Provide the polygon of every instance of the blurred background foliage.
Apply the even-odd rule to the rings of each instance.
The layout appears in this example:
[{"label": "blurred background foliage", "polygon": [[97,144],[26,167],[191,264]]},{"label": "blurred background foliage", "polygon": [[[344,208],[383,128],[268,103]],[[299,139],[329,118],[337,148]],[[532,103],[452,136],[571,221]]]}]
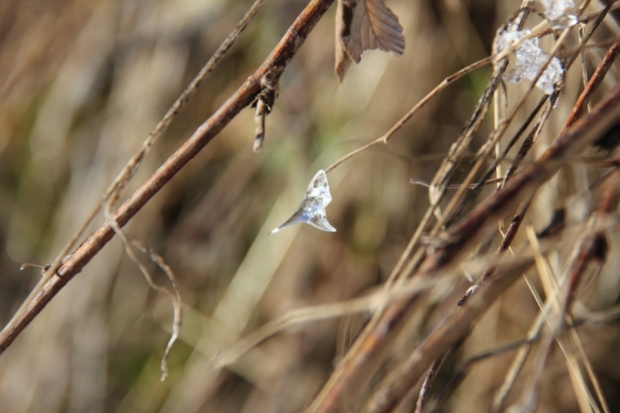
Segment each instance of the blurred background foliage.
[{"label": "blurred background foliage", "polygon": [[[216,373],[207,368],[209,359],[242,335],[290,309],[353,298],[386,279],[427,207],[426,189],[408,184],[411,177],[428,182],[485,87],[492,68],[485,67],[456,82],[413,118],[390,143],[350,160],[329,175],[334,200],[327,210],[329,220],[339,231],[333,234],[297,225],[269,238],[267,232],[283,222],[297,206],[312,175],[344,154],[382,135],[408,110],[446,76],[490,54],[495,30],[521,3],[513,0],[388,0],[405,29],[406,51],[401,58],[377,51],[366,52],[360,65],[352,67],[341,86],[333,72],[335,6],[319,23],[282,77],[280,97],[267,121],[267,138],[260,154],[252,153],[253,112],[247,108],[129,223],[128,230],[164,257],[177,276],[185,307],[183,331],[171,354],[169,379],[159,382],[159,365],[170,331],[172,312],[168,298],[149,289],[142,276],[115,238],[51,303],[0,358],[0,412],[297,412],[309,403],[367,316],[317,322],[275,336],[230,368]],[[36,267],[19,272],[22,262],[49,263],[101,199],[101,195],[168,108],[250,6],[246,0],[7,0],[0,2],[0,226],[0,322],[7,323],[39,278]],[[257,68],[307,2],[270,0],[151,152],[127,193],[136,188]],[[481,322],[452,363],[505,341],[522,337],[539,310],[524,283],[519,283]],[[618,328],[613,324],[588,332],[586,348],[612,407],[620,408]],[[476,368],[451,400],[454,411],[484,411],[511,358],[503,355]],[[539,411],[577,411],[565,366],[559,355]],[[618,299],[618,257],[612,256],[588,303],[595,309],[611,306]],[[577,67],[565,91],[569,103],[560,105],[540,142],[542,149],[556,135],[582,86]],[[566,189],[560,184],[539,196],[528,219],[539,229],[550,219],[551,206],[566,199]],[[408,339],[393,351],[402,353],[430,329],[432,306],[414,322]],[[597,64],[605,49],[589,50],[590,68]],[[482,126],[475,147],[486,138],[491,123]],[[469,286],[463,276],[462,286],[455,287],[455,300]],[[166,277],[150,266],[159,283],[166,284]],[[88,231],[104,222],[100,215]],[[613,35],[604,27],[599,38]]]}]

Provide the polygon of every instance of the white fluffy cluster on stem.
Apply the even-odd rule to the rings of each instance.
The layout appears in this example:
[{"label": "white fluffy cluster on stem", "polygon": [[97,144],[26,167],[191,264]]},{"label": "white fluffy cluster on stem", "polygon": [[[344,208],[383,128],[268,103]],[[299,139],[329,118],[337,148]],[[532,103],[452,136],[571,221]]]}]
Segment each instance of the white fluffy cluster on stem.
[{"label": "white fluffy cluster on stem", "polygon": [[574,25],[578,22],[577,16],[568,12],[573,10],[575,6],[573,0],[538,0],[543,7],[545,16],[552,22],[555,28],[565,28]]},{"label": "white fluffy cluster on stem", "polygon": [[[499,32],[495,40],[495,49],[497,53],[514,44],[519,43],[514,52],[515,59],[513,67],[504,73],[504,80],[512,82],[519,83],[526,79],[533,81],[542,67],[547,61],[549,57],[539,46],[538,38],[534,37],[523,40],[531,34],[530,30],[526,29],[518,31],[513,28],[509,28],[508,30]],[[551,95],[555,90],[555,86],[562,78],[564,70],[560,61],[557,57],[554,57],[536,82],[536,86],[542,90],[545,94]]]}]

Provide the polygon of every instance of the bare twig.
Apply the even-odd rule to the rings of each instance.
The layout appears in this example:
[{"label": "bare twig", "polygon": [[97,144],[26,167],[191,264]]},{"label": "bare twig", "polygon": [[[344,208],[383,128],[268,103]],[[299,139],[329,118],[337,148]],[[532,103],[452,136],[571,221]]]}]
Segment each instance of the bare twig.
[{"label": "bare twig", "polygon": [[[233,30],[224,40],[210,59],[172,105],[144,142],[139,151],[135,153],[104,194],[100,206],[103,210],[107,222],[114,230],[121,240],[127,254],[140,270],[151,288],[169,297],[173,304],[173,322],[172,333],[165,350],[161,363],[161,381],[166,379],[168,372],[168,361],[173,345],[179,336],[183,320],[182,299],[179,288],[172,270],[165,262],[163,258],[149,249],[136,239],[131,238],[125,233],[112,216],[112,209],[117,202],[125,187],[135,175],[153,146],[175,117],[197,91],[201,83],[217,66],[223,57],[244,30],[263,4],[265,0],[256,0]],[[174,294],[164,287],[158,286],[153,280],[149,272],[134,253],[132,249],[132,245],[144,253],[166,273],[172,285]],[[79,237],[98,211],[99,207],[94,210],[78,232],[74,237],[75,241]],[[67,246],[72,246],[74,241]]]},{"label": "bare twig", "polygon": [[[377,389],[362,410],[367,413],[384,412],[390,411],[408,386],[418,378],[437,358],[465,336],[476,319],[498,298],[500,294],[516,280],[520,274],[532,265],[533,260],[530,258],[518,260],[497,271],[501,274],[501,281],[493,280],[493,287],[489,290],[484,290],[478,295],[474,296],[477,300],[475,304],[469,306],[463,311],[458,311],[459,306],[451,314],[438,324],[437,328],[428,336],[402,364],[382,381]],[[409,370],[406,374],[405,369]]]},{"label": "bare twig", "polygon": [[[114,215],[114,220],[122,227],[192,159],[243,109],[251,104],[261,89],[260,81],[267,72],[275,67],[285,67],[300,48],[315,25],[334,1],[332,0],[312,0],[298,17],[266,60],[226,102],[206,121],[202,124],[186,142],[173,154],[163,164],[128,200],[121,205]],[[5,351],[21,332],[65,285],[107,244],[114,235],[114,229],[107,222],[81,244],[62,264],[58,270],[57,275],[50,278],[9,327],[4,329],[0,335],[0,353]]]},{"label": "bare twig", "polygon": [[393,126],[385,134],[373,141],[349,153],[342,157],[324,170],[327,174],[344,162],[356,155],[363,152],[372,147],[381,143],[387,144],[394,134],[404,126],[411,118],[411,117],[421,109],[434,97],[442,90],[463,76],[475,70],[492,62],[492,57],[488,57],[472,64],[447,77],[413,107]]},{"label": "bare twig", "polygon": [[[445,265],[469,242],[474,234],[478,233],[479,229],[490,215],[499,216],[501,210],[509,204],[523,197],[528,198],[533,192],[532,190],[555,173],[562,161],[566,140],[570,133],[566,133],[558,141],[537,163],[537,167],[524,169],[529,171],[537,170],[536,177],[532,176],[526,177],[530,173],[520,174],[516,181],[523,179],[530,182],[518,183],[514,181],[497,194],[504,193],[508,197],[499,203],[495,203],[491,201],[494,197],[489,198],[475,209],[455,230],[451,231],[444,239],[448,239],[447,243],[453,245],[457,251],[450,251],[451,247],[439,248],[434,255],[426,259],[427,266],[423,264],[419,273],[426,274],[433,268]],[[335,402],[331,397],[337,399],[340,392],[338,382],[345,381],[361,369],[363,365],[371,364],[365,360],[371,360],[388,340],[389,334],[386,333],[386,326],[390,326],[406,314],[408,306],[413,306],[415,301],[410,301],[405,307],[399,308],[395,305],[387,310],[381,319],[367,327],[368,333],[361,335],[364,340],[352,348],[349,357],[345,357],[345,362],[349,360],[349,365],[337,370],[325,387],[319,398],[324,397],[323,402],[317,402],[312,406],[311,411],[329,411]],[[378,400],[375,407],[369,407],[369,411],[389,409],[402,391],[402,386],[407,386],[415,379],[411,372],[411,365],[401,367],[387,379],[376,394]],[[519,196],[508,195],[510,187],[518,188]],[[605,120],[603,127],[607,127],[613,122],[614,114]],[[577,150],[582,146],[575,142],[575,146],[570,151]],[[452,205],[454,205],[459,196],[454,196]],[[417,266],[412,259],[411,269]],[[459,241],[453,239],[455,232],[460,235],[456,236]],[[387,391],[391,396],[383,397]],[[589,134],[583,128],[581,133]],[[466,231],[467,237],[463,234],[459,231]],[[409,273],[408,268],[404,271],[405,275]],[[562,42],[561,38],[556,47]],[[495,135],[500,137],[500,132]],[[504,123],[502,130],[506,128]],[[470,174],[470,180],[474,174]],[[598,133],[603,132],[600,128]],[[469,220],[471,225],[466,224]],[[575,138],[568,138],[569,141]],[[485,205],[488,200],[489,204]]]},{"label": "bare twig", "polygon": [[429,393],[431,387],[437,374],[447,355],[448,354],[444,354],[444,355],[436,359],[431,366],[427,372],[423,383],[419,393],[418,399],[416,403],[415,413],[422,413],[426,403]]},{"label": "bare twig", "polygon": [[135,174],[150,150],[156,141],[170,124],[179,111],[185,106],[198,89],[201,83],[217,66],[221,60],[238,38],[263,5],[265,0],[256,0],[250,8],[228,36],[224,40],[210,59],[172,105],[144,142],[141,148],[130,160],[108,189],[103,197],[103,201],[113,206],[120,195],[124,187]]},{"label": "bare twig", "polygon": [[323,305],[307,307],[292,310],[265,324],[220,353],[211,360],[210,365],[211,369],[218,369],[233,363],[253,348],[274,335],[288,328],[317,321],[347,316],[355,313],[380,311],[393,301],[406,299],[429,289],[436,285],[436,280],[413,280],[408,284],[397,288],[381,289],[366,296],[352,299],[347,301]]},{"label": "bare twig", "polygon": [[[171,336],[166,347],[164,355],[161,362],[161,381],[164,381],[168,373],[168,361],[172,347],[180,334],[183,317],[182,313],[183,303],[179,287],[173,272],[169,265],[166,264],[164,259],[149,248],[145,246],[138,240],[128,235],[108,213],[109,211],[105,208],[106,216],[106,222],[111,225],[115,232],[120,238],[126,253],[143,275],[150,287],[159,292],[167,296],[171,299],[173,306],[173,319]],[[173,291],[157,284],[146,267],[137,256],[134,252],[134,247],[146,255],[165,272],[172,286]]]},{"label": "bare twig", "polygon": [[113,209],[124,188],[136,173],[149,151],[179,112],[197,91],[201,83],[217,66],[223,57],[232,46],[263,4],[265,0],[256,0],[236,26],[220,45],[213,55],[172,105],[143,143],[141,147],[131,158],[103,195],[101,200],[58,254],[52,263],[44,267],[43,276],[16,312],[14,317],[8,322],[0,336],[0,340],[4,335],[4,331],[11,331],[23,311],[32,301],[42,288],[58,271],[61,265],[84,232],[102,208]]},{"label": "bare twig", "polygon": [[[469,185],[473,183],[491,151],[502,138],[518,110],[523,105],[535,86],[536,82],[570,32],[566,30],[557,42],[553,51],[545,63],[540,69],[525,93],[518,101],[511,112],[490,135],[486,143],[478,152],[476,163],[457,192],[451,199],[443,212],[439,212],[439,204],[445,196],[447,187],[465,151],[469,146],[473,137],[473,133],[477,130],[490,104],[490,100],[498,86],[508,63],[506,59],[507,54],[517,46],[514,44],[493,56],[495,64],[494,73],[483,95],[453,144],[442,164],[434,176],[429,189],[429,199],[431,204],[409,244],[398,265],[399,275],[395,270],[392,275],[401,279],[407,278],[417,270],[424,257],[424,251],[420,250],[409,260],[410,255],[430,221],[434,213],[438,218],[436,223],[430,232],[430,237],[436,237],[457,211],[458,206],[461,205]],[[539,25],[532,33],[544,33],[544,26]],[[519,22],[521,12],[517,12],[513,18]],[[408,258],[408,263],[401,272],[401,267]]]},{"label": "bare twig", "polygon": [[[583,91],[575,104],[573,109],[565,124],[561,134],[565,133],[577,120],[582,113],[583,108],[597,89],[610,67],[612,62],[620,51],[619,45],[620,39],[617,39],[615,44],[611,47],[595,72],[590,79],[589,83]],[[506,233],[495,254],[495,259],[502,255],[510,246],[531,203],[533,197],[529,197],[521,202]],[[471,287],[461,299],[458,304],[462,305],[470,295],[474,293],[488,278],[492,276],[492,265],[490,265],[481,276],[475,285]],[[532,146],[528,139],[524,145]],[[525,151],[522,147],[520,153]],[[516,168],[511,168],[511,170],[516,170]]]},{"label": "bare twig", "polygon": [[[565,319],[564,314],[568,314],[568,309],[573,298],[578,283],[590,262],[596,262],[599,269],[606,251],[604,237],[601,233],[594,233],[586,238],[582,244],[568,275],[562,295],[559,299],[562,303],[561,315],[556,318],[561,321]],[[496,412],[500,411],[506,398],[520,371],[523,366],[531,348],[529,344],[520,349],[511,366],[502,386],[494,399],[492,411]],[[616,169],[603,179],[606,190],[604,198],[599,207],[598,216],[604,220],[617,201],[617,181],[620,171]],[[534,323],[528,334],[528,339],[532,340],[538,337],[547,318],[555,298],[549,299]],[[598,383],[586,360],[582,356],[590,377],[604,411],[608,411]],[[548,337],[543,348],[548,352],[554,337],[559,341],[558,331]],[[530,391],[521,403],[529,403],[533,396],[535,386],[533,384]],[[581,347],[577,337],[573,337],[577,347]],[[546,353],[541,355],[541,363],[547,358]],[[559,330],[561,326],[556,323],[553,330]],[[567,322],[571,322],[569,317]]]},{"label": "bare twig", "polygon": [[[493,220],[524,197],[529,196],[539,186],[553,176],[569,156],[578,152],[591,143],[611,125],[620,116],[620,85],[617,85],[594,109],[592,113],[582,119],[568,132],[559,137],[553,145],[534,163],[526,167],[518,174],[502,189],[482,202],[462,221],[446,234],[446,242],[436,248],[432,255],[427,258],[419,271],[420,276],[431,276],[437,270],[446,266],[463,253],[481,231],[485,223]],[[392,304],[375,324],[370,325],[371,332],[363,342],[357,341],[307,411],[312,412],[333,412],[345,386],[350,389],[355,377],[374,360],[382,347],[393,335],[392,327],[399,325],[408,312],[415,306],[416,298],[407,301]],[[369,404],[368,411],[387,411],[399,398],[403,391],[423,371],[428,368],[435,358],[448,348],[443,346],[432,351],[432,358],[413,356],[387,377]]]}]

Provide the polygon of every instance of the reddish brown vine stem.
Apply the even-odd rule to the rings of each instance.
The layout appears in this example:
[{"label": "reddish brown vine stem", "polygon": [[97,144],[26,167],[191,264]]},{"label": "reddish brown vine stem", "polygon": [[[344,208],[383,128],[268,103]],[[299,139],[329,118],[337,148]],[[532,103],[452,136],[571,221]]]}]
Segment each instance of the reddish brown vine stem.
[{"label": "reddish brown vine stem", "polygon": [[[226,102],[206,121],[202,124],[186,142],[174,153],[165,162],[114,214],[114,218],[121,227],[140,211],[149,200],[156,194],[192,159],[243,109],[251,104],[261,90],[260,81],[267,72],[274,69],[284,69],[302,45],[315,25],[335,0],[312,0],[300,14],[266,60]],[[112,227],[106,223],[95,232],[66,259],[55,276],[45,283],[39,292],[9,326],[0,333],[0,355],[4,352],[24,329],[42,310],[51,300],[113,237],[115,233]]]}]

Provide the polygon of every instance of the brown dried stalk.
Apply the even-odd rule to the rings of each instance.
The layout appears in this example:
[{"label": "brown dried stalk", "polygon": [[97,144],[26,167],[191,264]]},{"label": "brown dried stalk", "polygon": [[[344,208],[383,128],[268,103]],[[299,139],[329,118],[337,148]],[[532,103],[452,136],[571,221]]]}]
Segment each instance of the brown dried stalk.
[{"label": "brown dried stalk", "polygon": [[[598,87],[618,53],[618,39],[610,49],[600,64],[575,105],[563,129],[562,134],[579,118],[594,92]],[[508,249],[530,205],[532,199],[531,197],[521,203],[515,216],[495,254],[494,262]],[[587,266],[587,262],[595,259],[594,255],[596,248],[604,243],[604,237],[600,233],[590,237],[583,245],[580,263],[573,268],[572,273],[576,274],[573,278],[578,280]],[[520,351],[502,389],[496,398],[494,404],[494,411],[499,411],[510,387],[524,362],[529,349],[529,345]],[[489,265],[477,282],[475,286],[468,290],[467,294],[459,301],[459,305],[463,305],[469,296],[473,293],[493,275],[494,265]],[[578,281],[573,281],[572,288],[568,286],[570,296],[566,298],[564,312],[567,312]],[[608,212],[610,201],[613,185],[609,185],[608,194],[599,211]],[[540,318],[533,328],[534,334],[529,337],[538,337],[544,318]],[[613,170],[612,175],[616,174],[618,170]],[[598,398],[603,402],[602,396]]]},{"label": "brown dried stalk", "polygon": [[[430,233],[433,237],[437,235],[441,229],[451,223],[451,217],[460,212],[460,208],[466,200],[468,186],[474,182],[486,159],[490,154],[491,150],[502,138],[517,111],[523,104],[535,86],[536,80],[541,76],[543,69],[541,69],[524,94],[515,105],[509,116],[504,119],[490,136],[487,142],[478,152],[477,161],[457,193],[453,196],[448,205],[440,215],[440,218]],[[429,191],[431,203],[422,221],[407,247],[390,279],[402,270],[401,265],[410,255],[428,224],[433,213],[437,213],[436,208],[440,199],[433,203],[433,198],[446,195],[442,176],[448,176],[458,158],[452,159],[446,159],[433,179],[434,184]],[[418,250],[417,254],[412,258],[399,276],[401,278],[406,278],[413,274],[422,262],[424,255],[423,250]],[[607,6],[597,16],[597,20],[583,41],[588,41],[609,10]],[[547,65],[551,59],[558,51],[569,32],[570,27],[564,31],[556,43],[552,52],[543,67]],[[529,9],[525,8],[515,13],[513,18],[515,23],[522,25]],[[499,61],[507,56],[512,47],[505,49],[494,56],[495,61]],[[468,128],[463,128],[453,147],[468,133]],[[532,35],[538,31],[540,35],[547,32],[544,25],[532,30]],[[581,5],[579,15],[587,6],[587,1]],[[568,68],[574,59],[570,59],[567,65]],[[501,69],[501,65],[496,65],[496,70]],[[493,80],[491,80],[489,87],[492,87]],[[555,97],[550,97],[553,102]],[[471,119],[467,122],[472,124]]]},{"label": "brown dried stalk", "polygon": [[438,372],[442,365],[448,354],[448,352],[442,356],[436,359],[433,363],[430,368],[427,372],[423,383],[419,393],[418,399],[416,403],[416,408],[415,413],[422,413],[424,410],[430,389]]},{"label": "brown dried stalk", "polygon": [[56,256],[51,264],[44,265],[27,263],[19,269],[23,270],[29,266],[37,266],[42,268],[42,277],[16,312],[14,316],[5,327],[3,331],[9,331],[19,316],[44,285],[55,275],[69,253],[74,247],[98,213],[103,207],[105,216],[111,215],[111,210],[115,206],[125,187],[136,173],[153,146],[179,112],[187,103],[197,91],[202,81],[217,67],[219,63],[263,5],[264,0],[256,0],[231,32],[223,41],[215,52],[173,104],[144,141],[141,147],[131,158],[107,189],[101,198],[101,202],[94,208],[69,240]]},{"label": "brown dried stalk", "polygon": [[[313,0],[303,10],[265,61],[227,101],[206,121],[198,127],[194,134],[153,173],[114,214],[114,219],[121,228],[190,161],[243,109],[251,104],[261,91],[261,80],[266,73],[275,68],[285,68],[304,42],[315,25],[335,0]],[[0,354],[5,351],[23,330],[42,310],[51,300],[114,236],[114,230],[109,223],[105,223],[65,259],[55,275],[50,278],[16,318],[0,335]]]},{"label": "brown dried stalk", "polygon": [[[562,136],[534,163],[524,168],[505,187],[482,202],[469,215],[446,234],[443,245],[439,245],[431,255],[424,260],[417,275],[421,277],[432,277],[437,270],[445,268],[466,251],[480,234],[486,223],[495,219],[505,211],[529,196],[541,185],[553,176],[566,160],[593,142],[620,117],[620,85],[617,85],[593,111]],[[367,369],[371,369],[386,344],[392,339],[408,313],[414,309],[418,295],[409,300],[392,304],[376,322],[365,340],[356,342],[310,407],[308,412],[329,412],[337,410],[340,398],[345,389],[352,394],[359,390],[359,384],[366,381],[369,375]],[[431,347],[424,347],[427,351],[421,352],[416,351],[385,379],[379,386],[379,392],[375,393],[366,407],[367,411],[378,412],[387,411],[395,405],[414,381],[418,379],[437,357],[444,353],[460,336],[451,331],[445,331],[446,336]],[[477,298],[473,304],[461,307],[466,314],[483,312],[479,305],[486,305],[496,297],[489,294],[490,285],[480,291],[487,299]],[[461,315],[466,323],[460,327],[468,327],[477,318]]]},{"label": "brown dried stalk", "polygon": [[[611,65],[620,52],[620,39],[616,39],[616,43],[610,48],[592,76],[586,87],[582,92],[574,106],[565,124],[561,134],[564,134],[577,120],[590,100],[593,94],[598,88],[611,66]],[[532,199],[531,197],[521,202],[503,239],[496,251],[494,259],[498,259],[510,246],[531,203]],[[467,291],[464,297],[459,301],[459,305],[463,304],[471,294],[475,293],[476,290],[493,275],[492,271],[493,265],[490,265],[483,273],[475,285]]]},{"label": "brown dried stalk", "polygon": [[488,64],[492,63],[493,57],[492,56],[480,60],[454,73],[447,77],[422,99],[417,103],[397,122],[385,134],[380,137],[361,147],[354,150],[340,158],[328,167],[324,169],[327,174],[344,162],[378,144],[387,144],[397,131],[398,131],[419,111],[434,97],[445,88],[464,76],[473,71]]},{"label": "brown dried stalk", "polygon": [[[459,301],[459,305],[463,305],[471,294],[475,293],[481,285],[485,283],[492,276],[496,262],[510,246],[531,203],[532,196],[521,203],[505,235],[494,256],[493,264],[489,265],[480,277],[476,284],[468,290],[465,296]],[[578,119],[590,98],[601,82],[618,53],[618,44],[616,39],[616,44],[610,49],[591,78],[574,107],[564,126],[563,133]],[[524,362],[529,350],[528,346],[521,350],[513,365],[500,392],[498,394],[494,402],[494,411],[498,411],[501,407],[510,387]],[[538,336],[543,319],[540,319],[537,326],[533,328],[534,336]],[[601,17],[605,13],[598,17],[600,23]]]},{"label": "brown dried stalk", "polygon": [[463,362],[452,375],[451,379],[447,382],[433,401],[425,411],[432,412],[436,412],[448,400],[450,396],[463,381],[471,370],[480,362],[487,360],[493,357],[507,353],[531,344],[537,340],[538,336],[531,339],[521,339],[505,344],[493,349],[472,357]]}]

